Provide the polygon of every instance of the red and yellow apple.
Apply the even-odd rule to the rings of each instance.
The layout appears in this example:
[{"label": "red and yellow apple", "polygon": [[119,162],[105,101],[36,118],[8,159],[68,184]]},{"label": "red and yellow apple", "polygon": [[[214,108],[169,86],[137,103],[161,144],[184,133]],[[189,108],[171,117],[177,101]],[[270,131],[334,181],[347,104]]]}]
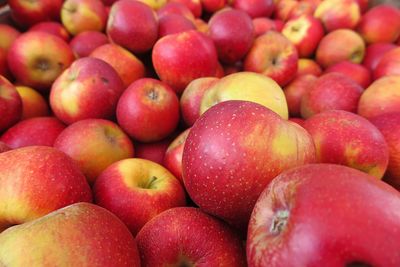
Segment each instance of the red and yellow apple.
[{"label": "red and yellow apple", "polygon": [[49,107],[45,98],[39,93],[35,90],[29,87],[23,86],[15,86],[16,89],[21,98],[22,102],[22,113],[21,120],[36,117],[41,117],[49,115]]}]

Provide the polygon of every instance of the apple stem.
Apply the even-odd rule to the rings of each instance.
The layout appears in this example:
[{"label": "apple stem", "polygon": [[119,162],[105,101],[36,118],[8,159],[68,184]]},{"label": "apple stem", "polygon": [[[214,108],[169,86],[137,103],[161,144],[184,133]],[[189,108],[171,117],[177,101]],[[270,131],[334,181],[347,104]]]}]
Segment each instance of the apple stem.
[{"label": "apple stem", "polygon": [[146,186],[145,188],[149,189],[152,188],[153,184],[158,178],[156,176],[152,176],[149,182]]},{"label": "apple stem", "polygon": [[274,234],[275,235],[280,234],[284,229],[287,223],[290,213],[288,210],[278,210],[274,215],[270,229],[270,233]]}]

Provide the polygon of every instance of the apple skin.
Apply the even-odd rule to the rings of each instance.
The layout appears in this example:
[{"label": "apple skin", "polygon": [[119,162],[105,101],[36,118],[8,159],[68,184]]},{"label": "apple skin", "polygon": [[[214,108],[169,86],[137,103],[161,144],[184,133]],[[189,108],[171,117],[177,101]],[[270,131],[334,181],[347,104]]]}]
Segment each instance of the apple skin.
[{"label": "apple skin", "polygon": [[224,63],[231,64],[241,60],[247,53],[252,46],[254,33],[254,28],[250,16],[243,11],[231,9],[228,9],[215,13],[208,22],[209,26],[209,33],[217,49],[219,59]]},{"label": "apple skin", "polygon": [[372,80],[371,73],[368,68],[362,65],[353,63],[348,61],[343,61],[332,65],[326,69],[324,73],[330,73],[334,72],[343,74],[350,78],[359,84],[361,87],[366,88],[371,84]]},{"label": "apple skin", "polygon": [[306,15],[309,16],[313,16],[314,13],[317,6],[310,2],[306,1],[299,1],[299,2],[293,10],[289,13],[289,20],[292,19],[302,16]]},{"label": "apple skin", "polygon": [[360,8],[356,0],[331,0],[327,1],[323,1],[319,4],[314,13],[314,17],[321,20],[327,32],[330,32],[339,29],[354,29],[360,21],[361,15]]},{"label": "apple skin", "polygon": [[374,81],[375,80],[376,80],[383,77],[393,75],[400,75],[400,47],[397,47],[385,53],[380,60],[373,72]]},{"label": "apple skin", "polygon": [[5,24],[0,24],[0,48],[2,48],[6,51],[8,51],[11,46],[11,45],[17,38],[21,33],[15,28],[9,25]]},{"label": "apple skin", "polygon": [[400,11],[396,7],[388,5],[379,5],[372,8],[365,13],[362,18],[358,26],[357,30],[361,35],[367,44],[375,43],[379,43],[386,42],[391,43],[395,42],[400,35]]},{"label": "apple skin", "polygon": [[305,120],[301,118],[293,117],[288,119],[290,120],[288,121],[290,121],[299,125],[302,127],[305,128],[303,127],[304,125]]},{"label": "apple skin", "polygon": [[303,118],[308,118],[316,114],[329,110],[343,110],[355,113],[357,112],[358,102],[364,89],[352,79],[340,73],[329,73],[321,76],[315,81],[312,87],[305,93],[301,99],[301,114]]},{"label": "apple skin", "polygon": [[368,119],[387,113],[398,112],[400,109],[400,76],[392,75],[394,76],[386,76],[374,81],[363,93],[359,101],[357,113],[362,116]]},{"label": "apple skin", "polygon": [[223,219],[241,230],[245,229],[249,220],[251,211],[260,193],[271,180],[282,171],[295,166],[315,162],[315,149],[310,135],[302,128],[296,124],[283,119],[267,108],[256,103],[244,101],[226,101],[213,106],[198,119],[191,129],[185,143],[182,162],[184,184],[187,191],[192,200],[204,211]]},{"label": "apple skin", "polygon": [[77,203],[53,212],[42,218],[17,226],[8,229],[0,234],[0,263],[12,266],[61,266],[88,266],[99,267],[103,266],[130,267],[140,267],[140,259],[136,243],[126,226],[112,213],[96,205],[88,203]]},{"label": "apple skin", "polygon": [[5,133],[1,135],[0,140],[8,145],[12,149],[29,146],[48,146],[52,147],[56,139],[61,132],[65,129],[65,125],[57,119],[53,117],[37,117],[21,121],[8,129]]},{"label": "apple skin", "polygon": [[121,79],[113,67],[104,61],[96,58],[86,57],[77,60],[66,70],[59,76],[52,86],[50,94],[50,105],[55,115],[66,124],[70,124],[83,119],[94,118],[109,118],[114,115],[118,100],[125,88]]},{"label": "apple skin", "polygon": [[69,34],[65,27],[61,24],[57,22],[41,22],[36,24],[35,24],[28,30],[31,31],[40,31],[55,35],[56,36],[62,39],[66,42],[68,42],[70,38]]},{"label": "apple skin", "polygon": [[331,32],[324,36],[320,42],[318,47],[316,51],[316,61],[321,67],[326,68],[342,61],[349,61],[355,63],[361,63],[363,59],[365,51],[365,44],[363,40],[360,35],[353,31],[348,29],[340,29]]},{"label": "apple skin", "polygon": [[371,71],[374,71],[379,62],[385,53],[397,47],[395,44],[389,43],[375,43],[377,44],[372,44],[368,45],[365,51],[365,55],[362,64],[366,67]]},{"label": "apple skin", "polygon": [[[115,43],[125,48],[134,53],[142,53],[150,50],[155,43],[158,37],[158,24],[155,12],[147,5],[138,1],[124,0],[120,0],[112,5],[108,19],[106,32],[109,38]],[[135,13],[135,17],[131,15]]]},{"label": "apple skin", "polygon": [[400,257],[397,252],[400,245],[400,227],[398,223],[400,216],[398,212],[400,205],[400,194],[387,184],[359,171],[343,166],[328,164],[311,164],[289,170],[277,176],[262,193],[253,211],[250,222],[247,241],[247,261],[249,267],[268,266],[274,267],[281,266],[307,266],[311,267],[324,266],[328,267],[341,266],[381,266],[394,267],[400,265]]},{"label": "apple skin", "polygon": [[0,76],[0,115],[1,113],[0,120],[0,133],[7,129],[11,126],[18,122],[21,118],[22,114],[22,102],[21,98],[16,89],[4,76]]},{"label": "apple skin", "polygon": [[134,148],[131,141],[118,125],[110,121],[99,119],[86,119],[74,123],[68,126],[57,138],[54,143],[54,147],[68,155],[77,163],[90,184],[93,184],[97,177],[110,165],[115,162],[126,158],[130,158],[134,156]]},{"label": "apple skin", "polygon": [[201,3],[204,10],[209,13],[215,13],[218,11],[223,9],[227,4],[227,0],[200,0]]},{"label": "apple skin", "polygon": [[6,143],[0,141],[0,153],[1,153],[11,150],[11,148],[5,144]]},{"label": "apple skin", "polygon": [[158,23],[159,21],[159,26],[158,30],[159,38],[163,37],[167,35],[174,34],[190,30],[195,30],[196,28],[193,22],[183,16],[175,14],[169,14],[163,16],[159,18]]},{"label": "apple skin", "polygon": [[386,142],[383,136],[377,128],[365,118],[353,113],[341,110],[330,110],[315,115],[305,121],[304,128],[310,133],[313,138],[317,153],[317,160],[321,163],[330,163],[343,165],[354,168],[367,173],[379,179],[382,178],[388,165],[389,154]]},{"label": "apple skin", "polygon": [[316,61],[311,59],[305,58],[300,58],[298,61],[298,67],[297,76],[300,76],[309,74],[318,77],[323,73],[322,69],[319,65],[319,64],[315,62]]},{"label": "apple skin", "polygon": [[0,47],[0,75],[8,79],[12,79],[12,77],[9,70],[8,66],[7,57],[7,51],[4,49]]},{"label": "apple skin", "polygon": [[165,266],[199,266],[222,266],[239,267],[246,266],[245,252],[240,239],[229,227],[229,226],[196,208],[188,207],[180,207],[170,209],[158,215],[145,225],[139,233],[136,238],[141,258],[142,267]]},{"label": "apple skin", "polygon": [[91,190],[85,178],[73,161],[73,160],[63,153],[51,147],[39,146],[31,146],[12,150],[0,154],[0,166],[1,170],[0,177],[0,209],[1,213],[0,220],[0,231],[10,226],[30,221],[45,215],[62,207],[78,202],[91,202],[92,198]]},{"label": "apple skin", "polygon": [[22,102],[22,111],[21,120],[37,117],[43,117],[49,115],[49,107],[44,97],[35,90],[29,87],[23,86],[15,86],[16,89],[21,98]]},{"label": "apple skin", "polygon": [[96,204],[103,207],[117,215],[128,227],[131,232],[135,237],[143,226],[154,217],[164,211],[174,207],[185,206],[186,202],[184,189],[177,179],[166,169],[157,163],[143,159],[132,158],[119,161],[111,165],[103,171],[96,181],[93,188],[94,196]]},{"label": "apple skin", "polygon": [[158,18],[161,18],[167,15],[175,14],[176,15],[180,15],[188,19],[188,20],[193,22],[195,19],[194,15],[188,7],[182,3],[172,2],[168,2],[167,4],[158,10],[157,11]]},{"label": "apple skin", "polygon": [[295,76],[297,72],[298,53],[296,48],[293,43],[280,33],[274,31],[270,31],[256,38],[244,61],[244,70],[261,73],[275,80],[280,86],[284,86],[290,82]]},{"label": "apple skin", "polygon": [[152,161],[161,165],[163,165],[164,157],[168,147],[171,142],[171,138],[169,137],[160,141],[149,143],[134,142],[135,152],[135,158],[139,158],[148,160]]},{"label": "apple skin", "polygon": [[322,23],[317,19],[309,15],[305,15],[288,20],[282,30],[282,34],[286,37],[296,46],[298,53],[299,57],[310,57],[315,51],[320,41],[324,35],[324,29]]},{"label": "apple skin", "polygon": [[257,18],[253,18],[252,20],[254,31],[254,36],[255,38],[269,31],[270,30],[279,31],[276,24],[276,21],[269,18],[261,17]]},{"label": "apple skin", "polygon": [[202,5],[200,0],[170,0],[169,3],[173,2],[185,4],[184,5],[191,11],[195,18],[200,18],[202,14]]},{"label": "apple skin", "polygon": [[284,92],[287,103],[290,116],[299,117],[301,114],[300,109],[301,111],[301,98],[305,95],[307,91],[311,90],[311,89],[318,78],[316,76],[309,74],[306,75],[298,76],[289,84],[284,88]]},{"label": "apple skin", "polygon": [[13,43],[8,52],[8,62],[10,70],[17,80],[22,84],[44,92],[47,92],[57,77],[67,68],[71,65],[75,58],[71,49],[67,43],[58,37],[44,32],[31,31],[20,35]]},{"label": "apple skin", "polygon": [[249,0],[236,0],[232,2],[235,9],[241,10],[247,13],[250,17],[254,18],[259,17],[270,17],[275,9],[275,6],[273,0],[253,0],[255,1]]},{"label": "apple skin", "polygon": [[73,38],[69,44],[70,46],[77,58],[86,57],[90,55],[90,53],[98,47],[105,44],[109,43],[108,38],[105,34],[100,32],[94,31],[87,31],[76,35]]},{"label": "apple skin", "polygon": [[92,57],[98,58],[106,62],[112,66],[116,71],[119,75],[123,82],[125,88],[135,81],[145,76],[145,68],[143,63],[133,54],[127,50],[122,47],[115,44],[105,44],[98,47],[89,55]]},{"label": "apple skin", "polygon": [[290,19],[290,16],[293,11],[296,10],[300,2],[296,0],[279,0],[275,5],[274,18],[285,22]]},{"label": "apple skin", "polygon": [[179,94],[181,94],[188,84],[194,79],[202,77],[214,77],[218,67],[218,63],[217,52],[212,39],[204,34],[194,30],[166,36],[157,41],[152,52],[152,60],[156,72],[161,80],[169,85]]}]

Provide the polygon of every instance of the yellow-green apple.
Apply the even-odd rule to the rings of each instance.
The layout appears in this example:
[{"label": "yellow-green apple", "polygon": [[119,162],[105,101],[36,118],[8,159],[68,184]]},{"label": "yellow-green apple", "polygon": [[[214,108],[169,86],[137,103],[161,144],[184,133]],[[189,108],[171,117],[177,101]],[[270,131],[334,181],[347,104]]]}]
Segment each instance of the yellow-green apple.
[{"label": "yellow-green apple", "polygon": [[383,180],[387,182],[398,190],[400,190],[400,112],[396,112],[394,113],[389,113],[378,116],[370,119],[370,120],[380,131],[383,135],[389,147],[389,163],[385,174]]},{"label": "yellow-green apple", "polygon": [[273,0],[234,0],[233,3],[233,7],[236,9],[241,10],[247,13],[250,17],[254,18],[259,17],[270,17],[274,11],[275,7]]},{"label": "yellow-green apple", "polygon": [[59,76],[52,86],[50,94],[50,105],[55,115],[66,124],[69,124],[83,119],[94,118],[109,118],[114,115],[118,100],[125,88],[121,79],[113,67],[104,61],[96,58],[86,57],[77,60],[66,70]]},{"label": "yellow-green apple", "polygon": [[357,112],[358,103],[364,89],[352,79],[340,73],[334,73],[336,72],[322,75],[314,82],[311,88],[305,92],[301,99],[301,116],[304,118],[308,118],[316,114],[329,110],[343,110],[355,113]]},{"label": "yellow-green apple", "polygon": [[61,12],[61,19],[62,23],[71,35],[76,35],[82,32],[87,31],[103,31],[106,25],[107,19],[107,15],[105,7],[103,3],[99,0],[65,0]]},{"label": "yellow-green apple", "polygon": [[266,76],[270,77],[277,82],[280,86],[284,86],[290,82],[295,76],[297,72],[298,56],[297,50],[293,43],[282,34],[274,31],[270,31],[256,38],[250,50],[245,58],[244,65],[244,71],[250,71],[264,74]]},{"label": "yellow-green apple", "polygon": [[66,42],[57,36],[43,32],[35,31],[29,31],[19,36],[12,44],[8,52],[8,62],[10,70],[15,77],[21,84],[35,88],[44,92],[48,91],[52,84],[61,73],[70,66],[75,59],[72,50]]},{"label": "yellow-green apple", "polygon": [[68,42],[70,38],[68,31],[66,29],[61,23],[52,21],[47,21],[45,22],[41,22],[33,25],[29,30],[30,31],[39,31],[48,33],[59,37],[65,41]]},{"label": "yellow-green apple", "polygon": [[388,165],[389,154],[386,142],[383,136],[377,128],[365,118],[353,113],[341,110],[330,110],[315,115],[305,121],[304,127],[311,135],[314,141],[317,153],[317,160],[321,163],[330,163],[344,165],[367,173],[379,179],[382,178]]},{"label": "yellow-green apple", "polygon": [[284,88],[284,92],[287,103],[290,116],[298,117],[302,114],[300,113],[301,107],[301,100],[304,95],[311,89],[318,78],[316,76],[309,74],[297,76],[293,81]]},{"label": "yellow-green apple", "polygon": [[134,53],[142,53],[150,50],[155,43],[158,37],[158,24],[156,14],[149,6],[138,1],[124,0],[120,0],[112,5],[108,19],[107,26],[107,35],[113,42],[129,50]]},{"label": "yellow-green apple", "polygon": [[369,119],[386,113],[398,112],[400,109],[400,76],[396,75],[384,77],[374,81],[363,93],[359,101],[357,113],[362,116]]},{"label": "yellow-green apple", "polygon": [[123,82],[125,88],[135,81],[145,76],[145,68],[142,62],[133,54],[127,50],[120,46],[115,44],[105,44],[98,47],[89,55],[92,57],[98,58],[106,62],[112,66],[116,71],[119,75]]},{"label": "yellow-green apple", "polygon": [[71,158],[54,148],[42,146],[31,146],[12,150],[0,154],[0,166],[1,170],[0,175],[0,231],[1,231],[13,225],[20,224],[36,219],[65,206],[78,202],[90,202],[92,198],[91,190],[85,178]]},{"label": "yellow-green apple", "polygon": [[11,11],[11,15],[14,21],[19,25],[26,28],[35,24],[39,22],[53,20],[58,20],[60,16],[61,7],[62,7],[63,0],[45,0],[37,1],[15,0],[9,0],[8,3]]},{"label": "yellow-green apple", "polygon": [[22,111],[21,120],[36,117],[41,117],[49,115],[49,107],[44,97],[39,93],[35,90],[29,87],[23,86],[15,86],[16,89],[21,98],[22,102]]},{"label": "yellow-green apple", "polygon": [[271,30],[278,31],[276,21],[269,18],[261,17],[257,17],[259,18],[253,18],[252,20],[254,31],[254,36],[255,38]]},{"label": "yellow-green apple", "polygon": [[136,0],[143,3],[147,5],[152,8],[152,9],[157,10],[163,7],[167,2],[167,0]]},{"label": "yellow-green apple", "polygon": [[317,19],[309,15],[304,15],[288,20],[282,30],[282,34],[287,38],[294,44],[297,49],[299,57],[309,57],[313,55],[320,41],[324,35],[324,30],[321,22]]},{"label": "yellow-green apple", "polygon": [[298,61],[298,67],[297,76],[300,76],[310,74],[315,76],[318,77],[322,74],[322,70],[320,66],[314,60],[306,58],[300,58]]},{"label": "yellow-green apple", "polygon": [[297,0],[280,0],[275,4],[274,13],[274,18],[277,19],[284,21],[287,21],[290,17],[291,13],[295,10],[296,10],[299,3]]},{"label": "yellow-green apple", "polygon": [[173,14],[182,16],[193,22],[195,19],[194,15],[188,7],[182,3],[172,2],[168,2],[168,3],[157,11],[157,14],[158,18],[162,18],[164,16]]},{"label": "yellow-green apple", "polygon": [[56,139],[61,132],[65,129],[65,125],[57,119],[53,117],[35,117],[37,118],[32,118],[21,121],[11,127],[1,135],[0,140],[8,145],[12,149],[29,146],[48,146],[52,147]]},{"label": "yellow-green apple", "polygon": [[5,143],[0,141],[0,153],[2,153],[10,150],[12,149],[5,144]]},{"label": "yellow-green apple", "polygon": [[154,217],[164,211],[176,207],[185,206],[186,202],[185,197],[185,191],[180,183],[167,169],[160,165],[151,161],[143,159],[133,158],[119,161],[111,165],[100,174],[93,187],[94,197],[96,204],[105,208],[119,217],[128,227],[131,232],[134,236],[138,233],[143,226]]},{"label": "yellow-green apple", "polygon": [[400,194],[387,184],[359,171],[343,166],[328,164],[311,164],[289,170],[276,177],[272,182],[262,193],[252,213],[247,238],[247,261],[249,267],[308,266],[379,266],[394,267],[400,265],[400,256],[397,252],[400,245],[400,227],[398,223],[400,216],[398,212],[400,205]]},{"label": "yellow-green apple", "polygon": [[118,122],[124,131],[137,141],[144,142],[152,142],[161,140],[166,137],[174,131],[179,121],[179,100],[175,93],[167,84],[151,78],[144,78],[138,80],[130,85],[124,92],[120,98],[117,106],[116,113]]},{"label": "yellow-green apple", "polygon": [[136,238],[141,258],[142,267],[165,266],[218,266],[241,267],[246,266],[245,252],[240,237],[226,224],[196,208],[188,207],[180,207],[170,209],[158,215],[146,224],[139,233]]},{"label": "yellow-green apple", "polygon": [[105,266],[126,267],[140,267],[140,258],[135,240],[125,225],[112,213],[96,205],[89,203],[77,203],[55,211],[43,217],[27,223],[10,228],[0,234],[0,264],[10,266],[84,266],[101,267]]},{"label": "yellow-green apple", "polygon": [[4,48],[7,52],[11,46],[11,45],[20,34],[20,32],[15,28],[10,25],[6,24],[0,24],[0,48]]},{"label": "yellow-green apple", "polygon": [[89,56],[91,52],[95,49],[100,46],[108,43],[109,42],[107,36],[103,33],[95,31],[87,31],[76,35],[73,38],[69,44],[74,53],[78,58],[85,57]]},{"label": "yellow-green apple", "polygon": [[168,147],[171,142],[171,138],[169,137],[160,141],[149,143],[134,142],[135,152],[135,158],[139,158],[148,160],[152,161],[161,165],[163,165],[164,156]]},{"label": "yellow-green apple", "polygon": [[213,41],[217,50],[218,57],[223,63],[231,64],[241,60],[247,53],[252,46],[254,35],[254,28],[250,16],[243,11],[232,9],[228,9],[215,13],[208,22],[209,26],[209,34]]},{"label": "yellow-green apple", "polygon": [[391,50],[385,53],[380,60],[373,72],[374,81],[375,80],[385,76],[396,75],[400,75],[400,47]]},{"label": "yellow-green apple", "polygon": [[99,119],[87,119],[73,123],[60,133],[54,143],[54,147],[68,155],[76,162],[89,182],[93,184],[98,175],[111,164],[115,162],[126,158],[130,158],[134,156],[134,148],[131,141],[118,125],[110,121]]},{"label": "yellow-green apple", "polygon": [[303,164],[315,162],[316,157],[314,145],[310,135],[303,128],[292,122],[286,121],[269,109],[256,103],[245,101],[226,101],[218,104],[206,111],[195,123],[191,129],[185,143],[182,162],[183,180],[187,191],[193,201],[204,211],[223,219],[241,230],[246,228],[251,212],[260,193],[276,175],[287,169]]},{"label": "yellow-green apple", "polygon": [[400,11],[396,7],[388,5],[378,5],[367,11],[363,16],[357,28],[357,29],[367,44],[385,42],[393,43],[399,38],[400,34]]},{"label": "yellow-green apple", "polygon": [[159,21],[159,26],[158,30],[159,38],[163,37],[167,35],[174,34],[190,30],[195,30],[196,28],[193,22],[181,15],[175,14],[168,14],[159,18],[158,23]]},{"label": "yellow-green apple", "polygon": [[376,44],[372,44],[368,45],[365,51],[365,55],[362,64],[366,67],[371,71],[374,71],[379,62],[385,53],[397,47],[395,44],[389,43],[374,43]]},{"label": "yellow-green apple", "polygon": [[371,84],[371,73],[369,69],[362,65],[353,63],[348,61],[343,61],[332,65],[326,69],[324,73],[328,73],[335,72],[340,73],[350,78],[359,84],[361,87],[366,88]]},{"label": "yellow-green apple", "polygon": [[284,93],[281,87],[273,80],[261,74],[250,72],[239,72],[237,73],[231,74],[222,78],[205,91],[201,100],[200,107],[200,114],[202,114],[211,107],[221,102],[232,100],[242,100],[254,102],[264,106],[276,113],[284,119],[288,119],[288,109]]},{"label": "yellow-green apple", "polygon": [[361,63],[364,57],[365,49],[365,44],[363,40],[360,35],[353,31],[348,29],[340,29],[331,32],[324,36],[320,42],[318,47],[316,51],[316,61],[321,67],[326,68],[332,65],[342,61],[349,61],[355,63]]},{"label": "yellow-green apple", "polygon": [[22,115],[22,102],[21,98],[16,89],[4,76],[0,76],[0,132],[2,132],[19,121]]},{"label": "yellow-green apple", "polygon": [[224,8],[227,4],[227,0],[200,0],[202,4],[203,9],[207,12],[210,13],[215,13],[220,10]]},{"label": "yellow-green apple", "polygon": [[320,3],[316,9],[314,13],[314,17],[320,20],[323,24],[327,32],[330,32],[339,29],[354,29],[358,24],[360,22],[361,16],[360,8],[356,0],[325,0]]},{"label": "yellow-green apple", "polygon": [[188,128],[176,137],[173,141],[168,147],[165,153],[165,154],[163,161],[163,165],[180,181],[183,185],[182,170],[182,158],[184,146],[186,140],[190,130],[190,128]]},{"label": "yellow-green apple", "polygon": [[202,98],[205,92],[211,87],[219,81],[219,79],[214,77],[204,77],[195,79],[191,82],[188,85],[183,92],[180,98],[180,109],[182,117],[187,126],[192,126],[196,120],[200,117],[200,107]]},{"label": "yellow-green apple", "polygon": [[169,3],[172,2],[181,3],[185,5],[192,13],[196,18],[200,18],[202,14],[202,4],[200,0],[170,0]]},{"label": "yellow-green apple", "polygon": [[211,38],[206,35],[195,30],[191,30],[185,32],[169,35],[164,37],[157,41],[152,52],[152,60],[156,72],[161,80],[171,86],[179,95],[191,81],[197,78],[204,77],[214,77],[218,67],[218,60],[216,48]]}]

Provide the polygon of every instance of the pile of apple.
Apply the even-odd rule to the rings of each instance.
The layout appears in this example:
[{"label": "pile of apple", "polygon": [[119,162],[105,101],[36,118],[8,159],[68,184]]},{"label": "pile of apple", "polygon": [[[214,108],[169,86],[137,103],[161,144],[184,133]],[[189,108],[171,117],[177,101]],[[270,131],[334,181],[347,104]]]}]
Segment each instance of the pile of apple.
[{"label": "pile of apple", "polygon": [[36,1],[9,0],[5,8],[10,16],[0,27],[0,266],[173,266],[234,267],[238,266],[305,267],[400,267],[400,9],[389,5],[370,6],[367,0],[49,0]]}]

